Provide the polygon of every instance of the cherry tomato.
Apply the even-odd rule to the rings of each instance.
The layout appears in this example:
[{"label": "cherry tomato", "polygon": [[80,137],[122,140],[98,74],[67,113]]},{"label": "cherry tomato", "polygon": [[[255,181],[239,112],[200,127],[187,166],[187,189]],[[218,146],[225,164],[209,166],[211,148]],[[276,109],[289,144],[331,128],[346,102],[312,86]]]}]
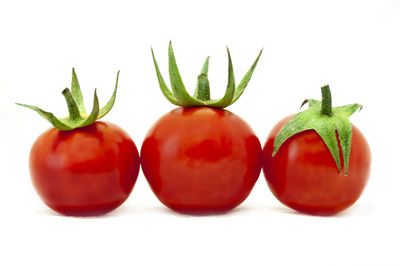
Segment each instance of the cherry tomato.
[{"label": "cherry tomato", "polygon": [[77,128],[70,131],[62,131],[52,127],[37,138],[31,150],[30,157],[30,167],[31,177],[35,188],[45,204],[55,211],[66,215],[89,216],[104,214],[120,206],[128,197],[137,179],[139,168],[139,157],[137,149],[130,137],[120,128],[112,123],[100,122],[95,122],[91,125],[81,128]]},{"label": "cherry tomato", "polygon": [[244,201],[252,189],[260,173],[262,152],[260,142],[249,126],[238,116],[226,110],[207,107],[195,107],[193,108],[178,108],[164,115],[148,132],[141,149],[141,162],[143,171],[153,191],[160,201],[168,207],[178,212],[189,213],[225,212],[237,206]]},{"label": "cherry tomato", "polygon": [[313,130],[304,131],[291,137],[283,143],[274,157],[272,155],[275,138],[281,129],[291,117],[287,117],[279,122],[271,131],[263,149],[263,170],[270,189],[278,200],[287,206],[304,213],[319,215],[331,215],[339,212],[351,206],[360,196],[368,180],[370,169],[371,155],[367,141],[360,131],[353,124],[352,129],[352,139],[348,173],[345,175],[342,151],[340,153],[342,170],[340,174],[331,154],[319,135]]}]

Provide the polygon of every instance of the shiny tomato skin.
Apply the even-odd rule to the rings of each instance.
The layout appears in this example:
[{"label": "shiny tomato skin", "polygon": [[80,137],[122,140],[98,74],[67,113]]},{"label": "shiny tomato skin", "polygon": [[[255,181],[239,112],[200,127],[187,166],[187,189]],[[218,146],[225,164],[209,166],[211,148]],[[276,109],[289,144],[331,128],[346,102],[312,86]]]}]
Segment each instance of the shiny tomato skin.
[{"label": "shiny tomato skin", "polygon": [[347,176],[345,173],[342,154],[340,149],[342,170],[340,175],[332,156],[325,144],[320,137],[313,129],[294,135],[282,144],[276,155],[272,157],[274,141],[279,131],[292,116],[282,119],[271,131],[263,148],[263,170],[270,189],[278,200],[287,206],[302,213],[317,215],[333,215],[351,206],[360,196],[369,178],[371,155],[368,143],[358,128],[352,125],[352,142]]},{"label": "shiny tomato skin", "polygon": [[261,168],[261,160],[262,152],[260,142],[247,123],[236,115],[226,110],[206,107],[196,107],[192,108],[178,108],[164,115],[148,132],[141,149],[141,161],[142,169],[154,193],[163,204],[177,212],[193,214],[201,214],[223,212],[231,210],[246,199],[258,178]]},{"label": "shiny tomato skin", "polygon": [[40,197],[50,208],[59,213],[72,216],[95,216],[104,214],[113,210],[122,204],[128,197],[136,181],[140,165],[138,151],[134,143],[126,132],[114,124],[106,122],[96,122],[89,126],[68,131],[62,131],[52,128],[40,135],[33,145],[30,154],[30,171],[33,184]]}]

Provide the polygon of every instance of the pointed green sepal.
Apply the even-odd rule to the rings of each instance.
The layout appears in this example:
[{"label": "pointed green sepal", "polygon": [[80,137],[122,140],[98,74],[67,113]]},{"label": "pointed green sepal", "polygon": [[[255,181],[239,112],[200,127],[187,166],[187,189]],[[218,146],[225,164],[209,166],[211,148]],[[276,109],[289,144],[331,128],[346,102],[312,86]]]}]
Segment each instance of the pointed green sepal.
[{"label": "pointed green sepal", "polygon": [[162,76],[158,66],[157,62],[155,58],[153,49],[151,49],[153,60],[154,65],[155,67],[158,80],[161,90],[164,95],[171,103],[175,105],[179,105],[179,104],[173,93],[170,90],[166,84]]},{"label": "pointed green sepal", "polygon": [[99,113],[98,118],[99,119],[105,116],[112,108],[115,102],[118,85],[120,71],[118,69],[117,75],[115,87],[114,91],[111,97],[107,103],[106,105],[101,108]]},{"label": "pointed green sepal", "polygon": [[171,85],[173,93],[179,104],[179,105],[187,107],[198,106],[203,106],[204,104],[202,101],[194,98],[188,93],[184,85],[179,72],[174,54],[171,42],[170,41],[169,48],[169,72]]},{"label": "pointed green sepal", "polygon": [[94,95],[93,105],[92,110],[89,116],[82,122],[81,123],[78,127],[84,127],[89,125],[95,122],[99,117],[99,103],[97,95],[97,90],[95,90]]},{"label": "pointed green sepal", "polygon": [[230,53],[228,49],[228,58],[229,62],[228,69],[228,85],[224,97],[217,100],[210,100],[210,91],[208,77],[209,56],[206,59],[201,72],[198,78],[197,86],[193,96],[189,95],[185,87],[178,69],[171,42],[170,42],[168,50],[169,60],[169,70],[172,92],[167,86],[161,74],[152,49],[153,60],[160,88],[165,97],[172,103],[184,107],[188,107],[205,106],[219,108],[224,108],[230,105],[240,97],[248,83],[254,71],[262,52],[262,50],[249,70],[237,88],[235,86],[235,81]]},{"label": "pointed green sepal", "polygon": [[231,104],[238,100],[239,97],[243,94],[244,90],[247,86],[251,78],[259,60],[262,54],[263,50],[264,49],[262,49],[259,54],[255,61],[242,80],[239,84],[235,91],[234,97],[232,102]]},{"label": "pointed green sepal", "polygon": [[229,49],[227,47],[228,61],[228,83],[227,88],[225,94],[222,99],[217,100],[209,102],[209,106],[214,107],[220,108],[224,108],[232,104],[233,102],[234,95],[235,91],[235,79],[234,75],[233,66]]},{"label": "pointed green sepal", "polygon": [[71,93],[76,102],[77,105],[80,113],[82,114],[86,114],[86,112],[80,86],[76,73],[74,68],[72,68],[72,74],[71,89]]},{"label": "pointed green sepal", "polygon": [[48,121],[56,128],[60,130],[66,131],[88,126],[94,123],[98,119],[104,116],[110,111],[114,104],[116,96],[119,74],[119,70],[117,74],[117,79],[114,92],[107,104],[103,108],[99,109],[99,103],[96,90],[95,90],[92,110],[89,115],[86,114],[81,91],[77,77],[74,69],[73,68],[72,73],[71,92],[68,88],[64,89],[62,93],[67,103],[69,114],[66,118],[59,118],[55,117],[52,113],[45,111],[38,107],[30,105],[16,103],[19,105],[31,109],[35,111],[44,118]]},{"label": "pointed green sepal", "polygon": [[30,109],[35,111],[41,116],[48,121],[55,127],[61,130],[70,130],[73,129],[62,122],[56,117],[51,113],[43,110],[40,108],[35,106],[17,103],[17,105],[19,105]]},{"label": "pointed green sepal", "polygon": [[340,174],[341,172],[341,165],[339,145],[342,151],[345,173],[347,176],[351,148],[352,126],[348,118],[357,110],[361,110],[362,106],[358,104],[352,104],[344,106],[331,108],[331,99],[326,100],[325,96],[330,98],[330,90],[328,86],[324,86],[322,89],[323,100],[319,101],[311,99],[305,100],[302,105],[308,103],[309,105],[308,109],[297,114],[293,118],[288,121],[275,138],[273,156],[277,153],[282,144],[291,137],[301,132],[308,130],[314,130],[322,139],[326,145],[332,156]]}]

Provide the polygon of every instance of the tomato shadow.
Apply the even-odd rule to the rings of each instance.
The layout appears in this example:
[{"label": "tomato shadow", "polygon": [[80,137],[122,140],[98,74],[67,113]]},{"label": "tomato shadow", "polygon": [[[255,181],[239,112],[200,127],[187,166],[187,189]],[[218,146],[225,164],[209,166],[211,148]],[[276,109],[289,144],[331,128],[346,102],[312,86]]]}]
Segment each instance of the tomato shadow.
[{"label": "tomato shadow", "polygon": [[360,217],[364,216],[369,215],[374,212],[375,212],[375,208],[371,205],[364,203],[362,204],[356,204],[343,211],[339,213],[332,217],[343,218]]},{"label": "tomato shadow", "polygon": [[125,205],[105,215],[107,217],[126,216],[148,214],[152,215],[161,214],[173,214],[174,212],[166,207],[165,207],[161,205],[160,206],[154,205]]},{"label": "tomato shadow", "polygon": [[319,217],[331,219],[346,219],[350,218],[366,216],[369,215],[375,211],[374,207],[368,204],[356,204],[343,211],[333,215],[322,215],[310,214],[299,212],[295,210],[280,204],[281,205],[270,207],[268,208],[268,212],[269,211],[277,212],[285,214],[301,216],[306,217]]},{"label": "tomato shadow", "polygon": [[238,207],[234,209],[229,211],[219,212],[213,212],[191,213],[177,212],[165,206],[161,205],[133,205],[129,206],[125,205],[118,208],[110,212],[103,215],[85,216],[70,216],[61,214],[48,208],[43,208],[36,211],[36,214],[43,216],[57,217],[77,219],[110,219],[119,217],[141,215],[163,215],[179,217],[211,217],[231,215],[237,213],[241,212],[247,208],[243,207]]},{"label": "tomato shadow", "polygon": [[148,214],[153,215],[162,213],[167,214],[172,214],[176,213],[166,207],[160,206],[153,206],[136,205],[132,206],[122,206],[108,213],[102,215],[84,216],[63,215],[49,208],[43,208],[34,212],[38,215],[43,216],[57,217],[77,219],[109,219],[126,216],[130,216]]},{"label": "tomato shadow", "polygon": [[176,212],[172,211],[174,214],[186,217],[214,217],[231,216],[236,214],[245,212],[248,208],[240,206],[230,210],[218,211],[214,211],[194,212]]},{"label": "tomato shadow", "polygon": [[44,207],[42,208],[37,210],[34,212],[40,216],[50,216],[59,217],[63,217],[65,216],[54,211],[49,208]]},{"label": "tomato shadow", "polygon": [[355,204],[346,210],[334,215],[328,216],[304,214],[289,208],[283,205],[265,206],[266,205],[252,206],[239,206],[231,210],[222,212],[185,213],[176,212],[162,205],[128,205],[122,206],[111,212],[104,215],[96,216],[66,216],[58,213],[48,208],[42,208],[34,212],[41,216],[46,216],[85,219],[110,219],[118,217],[138,215],[163,215],[187,218],[204,217],[226,217],[248,213],[255,212],[278,213],[288,215],[293,215],[307,217],[323,217],[331,219],[346,219],[365,216],[369,215],[375,211],[374,207],[368,204],[362,203],[364,204]]},{"label": "tomato shadow", "polygon": [[197,213],[189,212],[178,212],[171,209],[165,206],[161,205],[156,206],[152,205],[148,205],[144,206],[125,206],[116,210],[111,213],[105,216],[125,216],[136,215],[140,213],[144,214],[153,215],[165,215],[170,216],[187,218],[204,217],[216,217],[229,216],[243,213],[251,210],[251,208],[244,206],[240,206],[228,211],[206,212],[195,212]]}]

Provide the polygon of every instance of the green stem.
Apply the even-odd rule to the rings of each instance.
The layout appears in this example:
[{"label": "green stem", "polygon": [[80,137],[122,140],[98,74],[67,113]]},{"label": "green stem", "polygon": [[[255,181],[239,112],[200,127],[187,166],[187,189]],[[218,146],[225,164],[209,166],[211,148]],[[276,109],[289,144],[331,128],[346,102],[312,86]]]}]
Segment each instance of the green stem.
[{"label": "green stem", "polygon": [[207,76],[208,72],[209,62],[210,56],[208,56],[205,61],[202,68],[201,73],[202,74],[206,74]]},{"label": "green stem", "polygon": [[197,93],[197,99],[202,101],[206,101],[210,100],[210,88],[207,74],[203,74],[203,73],[198,76]]},{"label": "green stem", "polygon": [[70,119],[73,121],[79,120],[82,119],[82,118],[79,112],[78,106],[71,93],[69,89],[67,88],[63,90],[62,93],[65,98],[68,107],[69,115]]},{"label": "green stem", "polygon": [[321,87],[322,96],[321,109],[321,114],[329,116],[332,116],[332,101],[331,94],[330,90],[329,85],[324,85],[326,86]]},{"label": "green stem", "polygon": [[194,97],[199,100],[206,101],[210,100],[210,88],[208,78],[208,71],[209,61],[210,57],[208,56],[205,61],[202,68],[200,75],[198,77],[198,82],[195,91]]}]

